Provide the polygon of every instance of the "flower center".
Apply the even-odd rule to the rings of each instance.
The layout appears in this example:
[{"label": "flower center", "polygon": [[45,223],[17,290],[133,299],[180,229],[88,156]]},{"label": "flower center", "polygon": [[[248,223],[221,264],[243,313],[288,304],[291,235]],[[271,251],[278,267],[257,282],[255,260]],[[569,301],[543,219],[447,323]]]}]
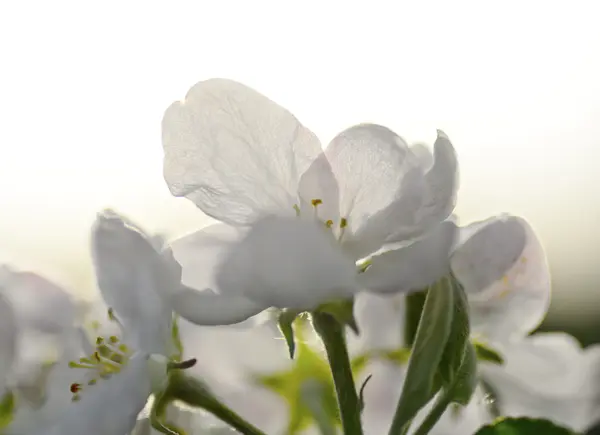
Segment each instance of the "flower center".
[{"label": "flower center", "polygon": [[[72,401],[76,401],[80,400],[82,391],[96,384],[103,379],[107,379],[116,374],[120,373],[130,360],[132,353],[125,343],[122,343],[118,336],[112,335],[107,337],[97,336],[91,354],[83,357],[76,361],[69,362],[69,368],[84,369],[86,373],[84,380],[70,384],[70,390],[72,394]],[[110,320],[118,323],[111,309],[108,309],[108,316]],[[98,322],[94,322],[92,328],[97,331],[100,326]]]},{"label": "flower center", "polygon": [[[337,233],[337,239],[339,243],[342,239],[346,228],[347,228],[348,224],[347,218],[343,217],[340,218],[339,223],[335,228],[335,222],[331,219],[324,220],[320,218],[318,210],[319,206],[323,204],[322,199],[317,198],[310,201],[313,208],[313,215],[314,219],[321,222],[329,229],[333,232]],[[301,217],[301,209],[297,204],[293,205],[297,217]]]}]

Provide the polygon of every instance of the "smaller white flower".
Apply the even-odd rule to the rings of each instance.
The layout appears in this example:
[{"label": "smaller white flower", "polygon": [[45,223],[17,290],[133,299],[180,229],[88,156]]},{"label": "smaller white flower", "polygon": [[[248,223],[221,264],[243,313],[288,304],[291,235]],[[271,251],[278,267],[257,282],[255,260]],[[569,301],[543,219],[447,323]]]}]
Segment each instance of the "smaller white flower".
[{"label": "smaller white flower", "polygon": [[521,340],[497,346],[505,360],[505,365],[482,364],[480,370],[482,377],[491,387],[496,398],[496,406],[503,415],[517,417],[523,416],[548,419],[577,432],[585,432],[600,420],[600,346],[596,345],[583,349],[576,339],[564,333],[537,333]]},{"label": "smaller white flower", "polygon": [[[213,79],[198,83],[190,89],[184,101],[173,103],[163,117],[164,175],[172,193],[189,199],[208,215],[222,222],[171,244],[175,257],[183,267],[183,282],[190,287],[174,295],[173,306],[181,315],[198,324],[228,324],[240,322],[270,307],[310,309],[331,299],[351,296],[363,286],[369,287],[369,279],[358,281],[355,263],[379,250],[387,243],[414,242],[397,260],[406,263],[405,289],[395,289],[406,291],[417,285],[426,285],[447,271],[447,254],[452,244],[454,227],[448,223],[438,227],[453,211],[458,185],[457,164],[454,148],[445,134],[439,130],[432,157],[428,159],[416,154],[401,137],[383,126],[372,124],[357,125],[338,134],[323,151],[319,140],[289,112],[254,90],[231,80]],[[426,264],[414,271],[411,266],[418,262]]]},{"label": "smaller white flower", "polygon": [[[111,307],[107,312],[107,321],[95,325],[97,335],[83,358],[69,364],[73,371],[74,380],[69,387],[72,394],[72,403],[58,414],[52,426],[44,430],[44,435],[80,435],[93,427],[96,435],[128,434],[134,427],[139,413],[143,409],[154,386],[160,386],[166,376],[166,364],[174,349],[171,333],[172,312],[162,287],[179,284],[177,266],[167,261],[153,244],[153,240],[131,222],[111,211],[99,214],[92,232],[92,250],[99,288],[105,302]],[[164,362],[164,370],[157,370],[156,364]]]}]

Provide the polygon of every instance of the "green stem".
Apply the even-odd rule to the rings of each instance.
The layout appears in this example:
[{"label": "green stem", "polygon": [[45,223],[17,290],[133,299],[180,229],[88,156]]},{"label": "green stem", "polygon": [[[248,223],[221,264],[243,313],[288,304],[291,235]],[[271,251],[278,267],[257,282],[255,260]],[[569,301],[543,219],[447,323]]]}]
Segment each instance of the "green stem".
[{"label": "green stem", "polygon": [[360,417],[360,404],[353,377],[350,360],[346,344],[343,326],[332,315],[317,312],[313,314],[313,325],[324,343],[335,386],[342,422],[343,431],[345,435],[363,435]]},{"label": "green stem", "polygon": [[442,416],[451,402],[449,394],[442,393],[436,401],[433,407],[417,430],[414,433],[414,435],[427,435],[435,425]]},{"label": "green stem", "polygon": [[245,435],[266,435],[265,433],[248,422],[235,412],[219,401],[202,382],[181,372],[175,371],[170,374],[170,382],[166,392],[172,400],[180,400],[191,406],[201,408],[209,412],[241,433]]}]

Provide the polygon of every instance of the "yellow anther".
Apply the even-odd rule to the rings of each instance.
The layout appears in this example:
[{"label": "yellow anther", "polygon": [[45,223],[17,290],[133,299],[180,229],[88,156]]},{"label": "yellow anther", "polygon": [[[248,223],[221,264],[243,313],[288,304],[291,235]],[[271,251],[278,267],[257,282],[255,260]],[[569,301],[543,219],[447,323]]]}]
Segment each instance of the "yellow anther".
[{"label": "yellow anther", "polygon": [[293,207],[296,213],[296,216],[299,217],[301,212],[300,209],[300,207],[296,204],[295,203]]},{"label": "yellow anther", "polygon": [[316,207],[324,202],[320,199],[313,199],[312,201],[311,199],[311,204],[315,207]]},{"label": "yellow anther", "polygon": [[341,218],[340,221],[340,227],[341,229],[346,228],[348,223],[346,218]]},{"label": "yellow anther", "polygon": [[97,337],[96,340],[96,346],[98,346],[102,344],[103,344],[104,340],[103,337]]},{"label": "yellow anther", "polygon": [[119,341],[118,337],[114,336],[111,336],[109,339],[111,344],[115,344],[119,342]]},{"label": "yellow anther", "polygon": [[527,263],[528,260],[527,257],[523,256],[520,261],[524,264]]},{"label": "yellow anther", "polygon": [[91,329],[96,331],[96,330],[100,329],[101,324],[97,321],[92,321],[90,325]]},{"label": "yellow anther", "polygon": [[327,220],[325,223],[326,227],[328,228],[332,228],[333,224],[333,222],[330,218],[330,220]]},{"label": "yellow anther", "polygon": [[505,285],[509,285],[509,277],[506,275],[505,274],[502,278],[502,283]]},{"label": "yellow anther", "polygon": [[505,289],[503,289],[498,295],[498,299],[504,299],[511,291],[511,289],[507,288]]},{"label": "yellow anther", "polygon": [[116,316],[114,314],[114,310],[112,308],[108,308],[107,315],[108,313],[108,318],[112,321],[116,321]]}]

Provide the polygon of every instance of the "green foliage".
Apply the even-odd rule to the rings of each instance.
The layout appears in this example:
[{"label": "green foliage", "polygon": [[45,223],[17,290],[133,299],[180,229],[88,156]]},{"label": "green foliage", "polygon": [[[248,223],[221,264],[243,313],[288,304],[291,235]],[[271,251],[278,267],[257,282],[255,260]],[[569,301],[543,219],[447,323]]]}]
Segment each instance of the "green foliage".
[{"label": "green foliage", "polygon": [[293,310],[286,310],[281,311],[278,317],[278,325],[281,332],[285,339],[287,344],[290,357],[292,359],[294,358],[295,350],[296,346],[294,333],[293,324],[295,320],[298,316],[300,312]]},{"label": "green foliage", "polygon": [[500,353],[491,347],[487,344],[476,340],[473,340],[472,342],[474,346],[477,357],[478,360],[491,363],[500,365],[504,364],[504,359]]},{"label": "green foliage", "polygon": [[478,430],[475,435],[562,435],[576,435],[575,433],[565,428],[557,426],[552,422],[547,420],[526,418],[507,418],[498,420],[493,424],[485,426]]},{"label": "green foliage", "polygon": [[13,419],[16,408],[16,399],[14,395],[11,391],[7,391],[0,402],[0,431],[10,425]]}]

